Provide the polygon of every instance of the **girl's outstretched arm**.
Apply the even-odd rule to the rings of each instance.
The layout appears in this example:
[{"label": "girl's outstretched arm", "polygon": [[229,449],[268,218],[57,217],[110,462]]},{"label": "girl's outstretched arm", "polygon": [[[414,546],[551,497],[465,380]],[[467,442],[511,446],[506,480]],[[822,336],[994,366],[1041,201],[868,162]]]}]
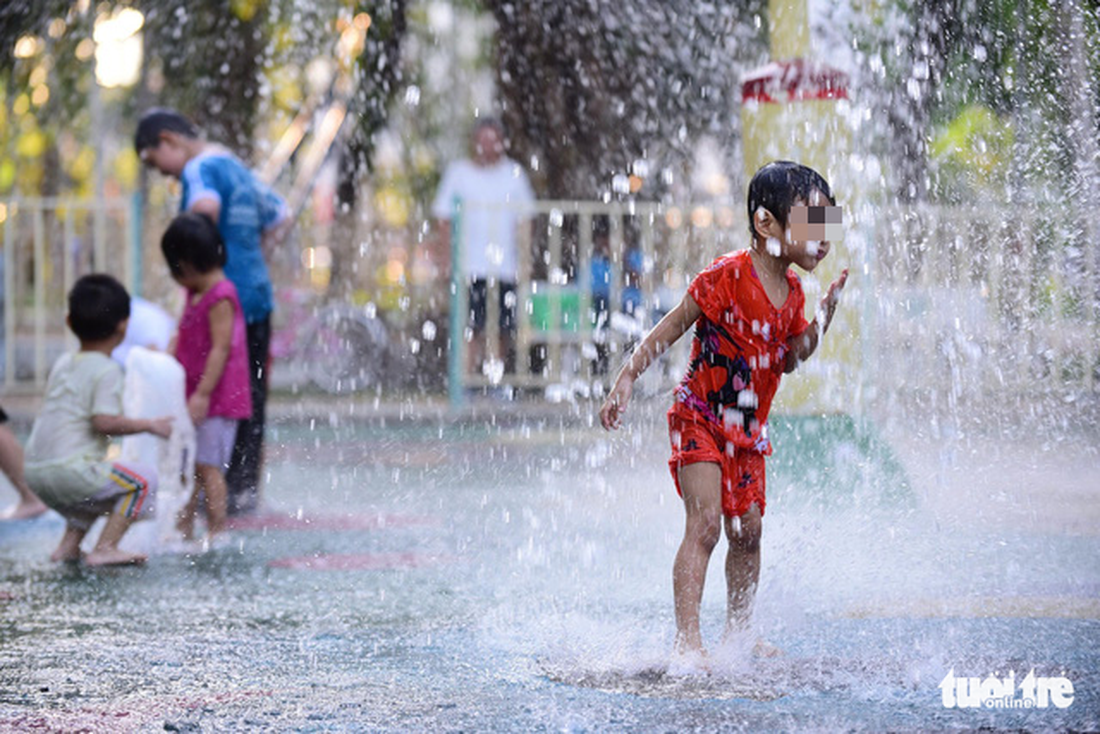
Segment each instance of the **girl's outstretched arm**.
[{"label": "girl's outstretched arm", "polygon": [[680,303],[663,317],[659,323],[649,332],[635,349],[621,369],[610,392],[604,402],[600,410],[601,423],[605,429],[617,429],[621,423],[621,417],[632,394],[633,383],[657,358],[682,336],[701,315],[701,309],[690,294],[685,294]]}]

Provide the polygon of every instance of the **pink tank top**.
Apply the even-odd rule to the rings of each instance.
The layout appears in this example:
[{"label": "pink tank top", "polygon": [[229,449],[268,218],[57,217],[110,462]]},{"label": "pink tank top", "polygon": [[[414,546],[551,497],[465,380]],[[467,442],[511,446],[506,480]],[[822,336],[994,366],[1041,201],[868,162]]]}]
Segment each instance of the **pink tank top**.
[{"label": "pink tank top", "polygon": [[224,279],[208,290],[196,304],[192,302],[193,293],[189,293],[187,303],[179,324],[176,351],[176,356],[186,372],[186,394],[189,399],[199,385],[212,345],[209,317],[210,310],[222,299],[230,300],[234,311],[232,336],[228,360],[220,380],[211,395],[208,415],[242,420],[251,416],[252,409],[245,324],[236,289],[230,280]]}]

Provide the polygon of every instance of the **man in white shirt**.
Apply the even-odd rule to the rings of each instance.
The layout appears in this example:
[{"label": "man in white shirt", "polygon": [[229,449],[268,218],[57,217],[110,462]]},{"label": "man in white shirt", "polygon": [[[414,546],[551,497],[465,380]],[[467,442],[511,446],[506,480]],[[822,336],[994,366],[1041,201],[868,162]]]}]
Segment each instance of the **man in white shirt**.
[{"label": "man in white shirt", "polygon": [[518,228],[526,220],[535,197],[526,172],[518,163],[504,155],[504,136],[501,124],[493,119],[483,118],[476,123],[471,135],[472,157],[451,163],[445,171],[431,209],[441,241],[448,242],[457,202],[461,202],[459,229],[461,261],[455,265],[469,285],[468,320],[474,336],[469,348],[468,370],[475,371],[482,368],[486,353],[485,326],[488,300],[494,286],[498,286],[501,340],[498,355],[507,362],[512,354],[516,321],[516,283],[518,275]]}]

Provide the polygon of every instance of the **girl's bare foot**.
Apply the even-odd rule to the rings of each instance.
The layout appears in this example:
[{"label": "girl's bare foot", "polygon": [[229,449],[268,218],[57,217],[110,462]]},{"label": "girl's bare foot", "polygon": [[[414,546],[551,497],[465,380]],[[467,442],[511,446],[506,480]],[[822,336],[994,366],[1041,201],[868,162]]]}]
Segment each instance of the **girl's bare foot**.
[{"label": "girl's bare foot", "polygon": [[700,639],[685,639],[685,635],[678,635],[668,666],[668,673],[675,676],[709,674],[711,670],[709,656]]},{"label": "girl's bare foot", "polygon": [[770,658],[782,657],[785,653],[782,649],[772,644],[761,638],[758,638],[753,647],[753,654],[755,657]]},{"label": "girl's bare foot", "polygon": [[702,648],[695,649],[676,649],[670,658],[667,670],[668,674],[674,676],[707,675],[711,673],[711,663],[707,652]]},{"label": "girl's bare foot", "polygon": [[117,548],[108,548],[104,549],[96,549],[85,556],[85,564],[90,567],[126,565],[139,565],[145,563],[147,556],[143,554],[130,552]]},{"label": "girl's bare foot", "polygon": [[181,534],[184,540],[194,540],[194,531],[195,519],[192,513],[181,512],[177,517],[175,527]]},{"label": "girl's bare foot", "polygon": [[49,508],[41,501],[36,498],[33,500],[21,500],[15,505],[0,513],[0,519],[7,520],[21,520],[32,519],[46,513]]}]

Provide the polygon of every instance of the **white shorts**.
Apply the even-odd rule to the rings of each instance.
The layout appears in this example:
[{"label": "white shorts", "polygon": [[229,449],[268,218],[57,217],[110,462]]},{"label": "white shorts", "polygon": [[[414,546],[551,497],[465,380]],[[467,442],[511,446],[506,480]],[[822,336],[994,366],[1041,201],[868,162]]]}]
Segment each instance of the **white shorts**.
[{"label": "white shorts", "polygon": [[228,468],[236,438],[239,420],[217,416],[210,416],[196,428],[196,464],[202,464],[216,467],[224,473]]}]

